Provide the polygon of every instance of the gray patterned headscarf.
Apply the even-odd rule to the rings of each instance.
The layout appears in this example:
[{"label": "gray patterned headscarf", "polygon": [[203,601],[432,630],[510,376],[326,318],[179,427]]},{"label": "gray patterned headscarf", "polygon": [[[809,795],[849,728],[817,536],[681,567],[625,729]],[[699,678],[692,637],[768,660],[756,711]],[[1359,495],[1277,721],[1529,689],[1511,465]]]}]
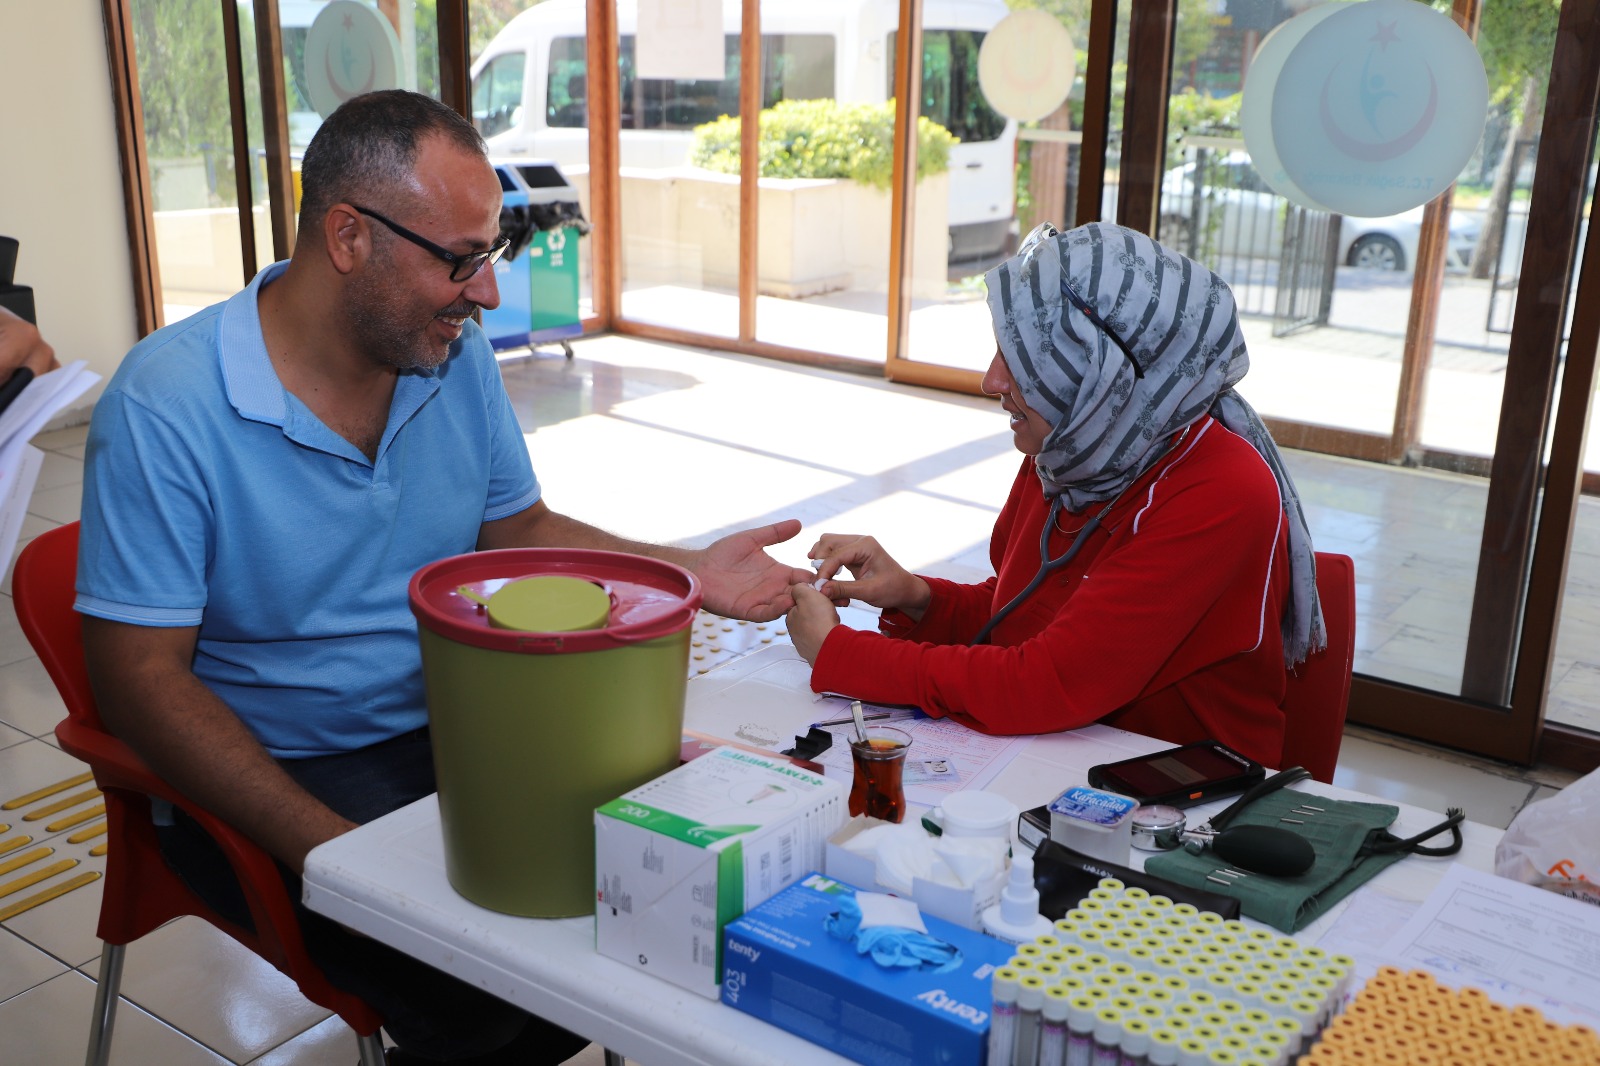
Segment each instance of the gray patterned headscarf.
[{"label": "gray patterned headscarf", "polygon": [[1288,525],[1291,595],[1282,623],[1286,663],[1292,666],[1327,644],[1316,587],[1314,552],[1298,496],[1275,445],[1257,413],[1232,388],[1248,372],[1248,357],[1230,288],[1215,273],[1138,232],[1108,223],[1091,223],[1059,235],[1050,230],[986,274],[987,296],[999,349],[1026,402],[1054,426],[1034,464],[1047,497],[1059,497],[1074,512],[1093,502],[1113,499],[1165,456],[1175,435],[1208,413],[1253,445],[1276,476]]}]

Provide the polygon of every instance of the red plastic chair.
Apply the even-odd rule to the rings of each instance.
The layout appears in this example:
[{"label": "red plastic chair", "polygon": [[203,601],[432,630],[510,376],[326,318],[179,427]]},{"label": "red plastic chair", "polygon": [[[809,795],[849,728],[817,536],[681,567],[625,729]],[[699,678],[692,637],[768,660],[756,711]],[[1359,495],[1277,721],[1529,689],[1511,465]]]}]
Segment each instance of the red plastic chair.
[{"label": "red plastic chair", "polygon": [[1348,708],[1356,627],[1354,566],[1350,556],[1318,552],[1316,556],[1316,581],[1328,636],[1327,649],[1311,656],[1291,673],[1282,706],[1287,718],[1280,766],[1303,766],[1318,781],[1332,783]]},{"label": "red plastic chair", "polygon": [[[62,748],[87,763],[104,795],[108,822],[108,850],[98,934],[104,942],[87,1061],[90,1066],[103,1066],[109,1054],[125,945],[175,918],[191,914],[206,920],[293,979],[307,999],[338,1014],[358,1035],[361,1066],[380,1066],[384,1061],[379,1015],[362,1000],[331,985],[307,954],[287,890],[272,858],[254,843],[168,786],[131,750],[103,727],[91,689],[82,646],[80,621],[73,609],[79,526],[75,523],[43,533],[27,545],[18,559],[13,576],[13,599],[21,627],[63,697],[69,715],[54,730]],[[212,910],[173,873],[162,859],[151,815],[150,797],[159,797],[184,810],[213,837],[230,862],[248,904],[254,931],[234,925]]]}]

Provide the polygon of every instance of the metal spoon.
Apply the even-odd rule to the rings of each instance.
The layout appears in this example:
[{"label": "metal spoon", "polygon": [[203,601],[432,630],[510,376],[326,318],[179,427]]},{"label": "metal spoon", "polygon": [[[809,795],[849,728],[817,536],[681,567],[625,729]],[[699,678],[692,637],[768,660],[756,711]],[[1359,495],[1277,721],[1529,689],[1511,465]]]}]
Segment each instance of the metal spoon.
[{"label": "metal spoon", "polygon": [[858,742],[865,746],[867,742],[861,700],[854,700],[851,705],[851,710],[854,721]]}]

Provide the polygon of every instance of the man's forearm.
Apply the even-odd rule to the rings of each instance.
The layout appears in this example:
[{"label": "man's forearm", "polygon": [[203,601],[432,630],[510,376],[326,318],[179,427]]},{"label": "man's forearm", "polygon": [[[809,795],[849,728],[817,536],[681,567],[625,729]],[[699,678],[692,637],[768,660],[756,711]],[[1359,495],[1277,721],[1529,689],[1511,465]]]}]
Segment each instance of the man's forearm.
[{"label": "man's forearm", "polygon": [[517,529],[511,525],[522,515],[506,520],[506,525],[495,532],[502,536],[510,533],[515,539],[509,543],[499,543],[497,538],[479,545],[484,548],[517,546],[574,548],[622,552],[660,559],[692,569],[701,550],[637,541],[616,535],[536,504],[540,509]]},{"label": "man's forearm", "polygon": [[[103,661],[111,656],[91,656],[91,663],[100,660],[94,673],[97,698],[106,726],[145,759],[155,773],[196,804],[229,823],[298,873],[310,848],[353,827],[350,823],[305,791],[271,757],[228,706],[188,670],[175,670],[159,664],[120,668]],[[89,635],[94,622],[85,626],[87,650],[96,647]]]}]

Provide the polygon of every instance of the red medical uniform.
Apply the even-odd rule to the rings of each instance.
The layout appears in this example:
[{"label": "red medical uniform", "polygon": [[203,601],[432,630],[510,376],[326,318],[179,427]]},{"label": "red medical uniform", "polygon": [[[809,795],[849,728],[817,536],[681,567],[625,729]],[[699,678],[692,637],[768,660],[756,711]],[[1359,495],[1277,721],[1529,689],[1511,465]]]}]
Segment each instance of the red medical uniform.
[{"label": "red medical uniform", "polygon": [[[1286,524],[1274,475],[1250,443],[1207,416],[1190,427],[1167,456],[1128,489],[1068,565],[1054,574],[994,629],[985,645],[968,646],[985,623],[1031,581],[1040,566],[1039,535],[1050,511],[1030,458],[1024,461],[993,531],[990,554],[997,576],[974,586],[928,577],[933,597],[921,621],[886,610],[877,633],[834,627],[814,662],[811,687],[878,703],[911,705],[993,735],[1051,733],[1099,721],[1178,744],[1214,738],[1268,766],[1277,766],[1282,750],[1285,672],[1280,623],[1289,590]],[[1062,510],[1048,544],[1052,558],[1065,553],[1076,533],[1103,502],[1075,514]]]}]

